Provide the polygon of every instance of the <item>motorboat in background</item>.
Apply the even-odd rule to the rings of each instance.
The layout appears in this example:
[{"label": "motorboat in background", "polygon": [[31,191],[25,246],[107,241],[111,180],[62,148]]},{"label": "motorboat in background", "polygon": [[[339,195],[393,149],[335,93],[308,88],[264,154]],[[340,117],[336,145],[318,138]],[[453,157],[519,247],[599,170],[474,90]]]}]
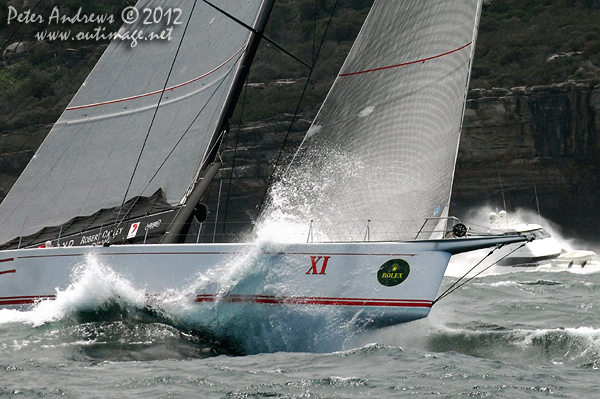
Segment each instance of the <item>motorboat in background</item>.
[{"label": "motorboat in background", "polygon": [[497,262],[493,270],[495,272],[522,270],[557,270],[574,267],[587,268],[600,266],[595,252],[584,250],[568,250],[541,225],[517,221],[509,217],[505,210],[490,213],[489,218],[491,228],[487,233],[507,236],[520,235],[533,239],[528,245],[510,244],[498,251]]},{"label": "motorboat in background", "polygon": [[489,232],[504,236],[519,235],[523,235],[535,239],[527,245],[517,248],[521,245],[513,246],[509,245],[503,252],[509,252],[515,250],[510,255],[499,260],[497,266],[518,267],[536,267],[543,263],[546,263],[566,252],[560,242],[553,237],[542,226],[538,224],[525,223],[509,219],[506,211],[501,211],[497,213],[493,212],[489,214],[489,220],[492,227]]}]

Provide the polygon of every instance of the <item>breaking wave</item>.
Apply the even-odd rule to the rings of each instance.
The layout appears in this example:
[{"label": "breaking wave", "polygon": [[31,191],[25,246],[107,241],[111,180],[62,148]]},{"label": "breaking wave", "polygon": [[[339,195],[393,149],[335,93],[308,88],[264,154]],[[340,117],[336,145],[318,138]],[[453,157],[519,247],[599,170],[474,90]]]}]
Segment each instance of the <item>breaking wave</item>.
[{"label": "breaking wave", "polygon": [[[285,275],[277,275],[285,272],[274,267],[271,257],[265,253],[276,251],[279,244],[266,243],[255,247],[242,258],[238,258],[230,263],[213,269],[209,274],[201,275],[183,294],[173,293],[152,300],[152,307],[173,325],[180,329],[198,334],[216,345],[234,353],[242,354],[285,351],[328,352],[342,348],[355,333],[360,330],[360,326],[352,321],[348,321],[338,310],[331,308],[287,305],[283,306],[267,306],[255,303],[237,303],[223,299],[230,292],[268,292],[285,295],[287,289],[291,288],[280,282],[288,280]],[[210,286],[216,286],[216,301],[198,304],[188,300],[185,292],[200,292]]]},{"label": "breaking wave", "polygon": [[464,328],[454,329],[450,328],[444,329],[432,334],[427,340],[426,349],[435,352],[456,352],[471,356],[499,360],[507,362],[527,365],[536,362],[544,364],[566,364],[579,367],[600,367],[600,330],[589,327],[543,329],[532,329],[522,328],[508,329],[499,325],[491,324],[474,324]]},{"label": "breaking wave", "polygon": [[[252,303],[236,303],[222,299],[229,292],[255,291],[259,286],[267,292],[285,292],[286,287],[279,282],[287,280],[280,276],[274,279],[270,256],[264,254],[264,247],[258,247],[229,264],[217,266],[205,274],[198,275],[196,280],[183,289],[166,292],[160,295],[146,296],[143,287],[138,287],[92,255],[72,273],[72,282],[65,290],[57,290],[55,300],[42,301],[25,310],[0,309],[0,326],[19,324],[42,330],[58,328],[62,333],[53,337],[46,335],[39,339],[73,344],[86,349],[82,352],[98,354],[109,353],[111,347],[128,347],[124,352],[129,358],[144,357],[138,352],[155,353],[149,348],[155,345],[162,346],[165,341],[180,342],[174,346],[189,354],[189,346],[199,345],[198,354],[203,356],[209,353],[246,354],[283,351],[329,352],[342,349],[360,328],[356,323],[346,320],[337,310],[303,306],[268,306]],[[215,301],[199,303],[195,301],[196,293],[213,287],[217,293]],[[179,349],[175,349],[174,357],[180,357]],[[276,249],[276,244],[266,244],[272,249]]]},{"label": "breaking wave", "polygon": [[137,289],[128,281],[110,268],[104,265],[95,256],[88,256],[85,263],[76,267],[73,271],[70,285],[64,290],[56,289],[56,300],[41,301],[28,310],[22,311],[10,309],[0,309],[0,324],[15,323],[28,324],[35,327],[47,323],[58,321],[69,317],[76,313],[99,312],[104,308],[122,308],[123,310],[143,306],[145,299],[144,291]]}]

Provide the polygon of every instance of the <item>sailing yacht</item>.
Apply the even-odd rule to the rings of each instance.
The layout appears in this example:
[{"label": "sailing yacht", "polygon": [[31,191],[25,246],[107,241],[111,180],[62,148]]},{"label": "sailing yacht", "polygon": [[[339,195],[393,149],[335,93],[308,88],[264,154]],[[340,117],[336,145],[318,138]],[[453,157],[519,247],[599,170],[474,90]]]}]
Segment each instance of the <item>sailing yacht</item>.
[{"label": "sailing yacht", "polygon": [[[337,308],[340,323],[351,321],[381,327],[427,317],[451,256],[462,252],[526,240],[521,236],[451,238],[452,228],[446,226],[453,176],[481,6],[481,0],[425,1],[417,0],[376,0],[347,58],[287,174],[273,190],[262,221],[283,213],[308,225],[330,227],[340,221],[366,226],[364,239],[337,240],[324,233],[303,242],[185,243],[186,227],[205,213],[200,203],[220,166],[219,147],[275,0],[151,0],[138,3],[138,8],[181,10],[180,18],[172,21],[172,40],[165,42],[138,42],[134,48],[124,40],[114,40],[57,122],[0,207],[0,307],[22,307],[55,298],[93,259],[147,293],[153,304],[168,292],[187,292],[188,301],[199,308],[216,303],[239,307],[247,304],[298,311],[319,308]],[[120,32],[147,29],[141,20],[123,27]],[[210,280],[211,284],[197,284],[198,279]]]}]

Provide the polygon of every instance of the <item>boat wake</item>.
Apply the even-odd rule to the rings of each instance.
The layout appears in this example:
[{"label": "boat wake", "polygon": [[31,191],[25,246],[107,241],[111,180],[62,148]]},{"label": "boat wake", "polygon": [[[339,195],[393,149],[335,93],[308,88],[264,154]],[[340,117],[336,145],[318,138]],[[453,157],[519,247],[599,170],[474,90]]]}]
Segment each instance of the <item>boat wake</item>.
[{"label": "boat wake", "polygon": [[85,262],[73,271],[71,284],[64,290],[57,290],[55,299],[40,301],[26,310],[0,309],[0,327],[5,333],[15,335],[14,339],[7,349],[15,351],[27,350],[30,357],[34,352],[39,356],[60,358],[67,350],[69,359],[85,361],[146,361],[169,358],[182,359],[192,357],[210,356],[213,352],[211,347],[199,338],[183,332],[156,318],[148,308],[144,290],[135,288],[128,280],[100,262],[95,256],[88,256]]},{"label": "boat wake", "polygon": [[[277,268],[268,252],[277,252],[278,244],[270,243],[263,243],[254,247],[250,252],[228,264],[216,267],[206,274],[201,275],[186,289],[152,298],[149,302],[150,306],[170,324],[182,330],[201,336],[227,352],[245,354],[284,351],[329,352],[342,349],[355,333],[361,330],[361,325],[351,320],[346,322],[343,314],[332,307],[327,308],[316,306],[275,305],[247,302],[236,302],[228,299],[228,293],[267,292],[275,296],[285,296],[293,287],[281,283],[288,280],[283,270]],[[191,294],[208,291],[217,291],[214,301],[199,303],[189,299]]]},{"label": "boat wake", "polygon": [[536,328],[525,324],[508,326],[487,321],[458,322],[435,320],[421,320],[372,332],[356,341],[357,347],[364,348],[371,347],[365,342],[377,342],[376,348],[400,348],[406,352],[415,351],[433,354],[458,354],[523,366],[551,364],[563,364],[574,367],[595,369],[600,367],[600,329],[585,327]]},{"label": "boat wake", "polygon": [[600,273],[600,256],[597,256],[594,261],[584,267],[577,264],[571,267],[558,267],[554,266],[549,263],[525,269],[523,268],[518,268],[491,266],[492,262],[483,262],[476,268],[470,271],[489,251],[479,250],[472,253],[461,254],[452,257],[444,276],[458,278],[465,276],[468,278],[473,277],[477,278],[498,275],[518,273],[534,273],[538,272],[551,273],[567,273],[584,275]]},{"label": "boat wake", "polygon": [[[228,292],[256,286],[273,289],[265,271],[271,266],[262,246],[229,264],[217,266],[205,274],[199,276],[186,287],[149,298],[141,287],[136,287],[124,277],[91,255],[74,273],[72,282],[65,290],[57,291],[55,300],[41,301],[26,311],[0,309],[0,330],[21,338],[8,345],[15,351],[26,349],[47,357],[55,351],[63,355],[66,347],[71,359],[86,361],[142,361],[207,357],[220,354],[235,355],[279,352],[296,352],[345,353],[360,350],[414,350],[441,353],[449,352],[525,365],[533,359],[540,363],[562,363],[579,367],[600,367],[600,329],[589,327],[547,327],[541,323],[548,319],[568,326],[568,318],[560,322],[561,308],[542,316],[538,310],[547,307],[545,298],[553,298],[565,291],[573,297],[598,288],[592,281],[550,279],[541,274],[531,279],[507,280],[496,275],[472,283],[464,296],[450,298],[451,304],[436,305],[430,318],[374,331],[362,329],[353,322],[342,322],[343,317],[333,309],[267,306],[250,303],[233,303],[223,299]],[[194,302],[195,292],[212,286],[217,286],[217,301],[203,303]],[[510,291],[510,302],[497,302],[492,309],[477,310],[476,302],[490,296],[505,298]],[[530,318],[503,325],[501,320],[515,312],[530,314]],[[593,310],[591,305],[577,307],[584,315]],[[468,314],[459,314],[462,306],[468,306]]]}]

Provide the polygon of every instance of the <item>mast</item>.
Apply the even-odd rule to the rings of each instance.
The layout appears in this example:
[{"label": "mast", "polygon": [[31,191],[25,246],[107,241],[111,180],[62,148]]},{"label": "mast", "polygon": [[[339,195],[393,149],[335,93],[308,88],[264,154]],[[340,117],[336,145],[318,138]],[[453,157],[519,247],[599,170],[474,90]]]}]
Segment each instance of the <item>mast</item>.
[{"label": "mast", "polygon": [[[250,68],[264,34],[265,29],[273,7],[276,0],[265,0],[262,10],[257,19],[257,25],[255,29],[247,25],[221,9],[215,6],[207,0],[203,0],[204,2],[229,18],[252,32],[247,49],[240,68],[237,72],[233,89],[229,98],[220,117],[217,132],[222,133],[228,131],[229,120],[232,116],[250,70]],[[209,147],[210,151],[207,158],[206,165],[214,161],[220,143],[224,134],[216,134]]]},{"label": "mast", "polygon": [[246,52],[240,67],[237,71],[233,87],[220,115],[216,133],[211,140],[205,160],[200,167],[197,178],[190,192],[182,201],[182,205],[162,238],[160,243],[171,243],[175,242],[185,224],[191,217],[195,207],[209,187],[212,180],[222,164],[214,162],[221,141],[228,128],[229,122],[241,93],[246,79],[264,33],[268,19],[271,13],[275,0],[267,0],[263,3],[263,7],[257,19],[257,25],[254,29],[214,5],[208,1],[204,0],[204,2],[218,11],[252,32]]}]

